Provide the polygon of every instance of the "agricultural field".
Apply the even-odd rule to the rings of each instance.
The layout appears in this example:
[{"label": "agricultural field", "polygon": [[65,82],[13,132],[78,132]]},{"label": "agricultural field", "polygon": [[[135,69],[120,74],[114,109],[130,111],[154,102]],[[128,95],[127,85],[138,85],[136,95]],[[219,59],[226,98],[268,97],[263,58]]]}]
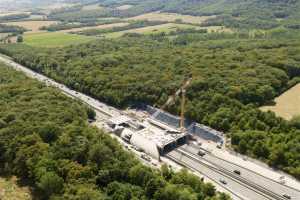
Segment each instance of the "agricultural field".
[{"label": "agricultural field", "polygon": [[57,21],[20,21],[18,22],[12,22],[6,23],[4,24],[11,25],[20,26],[25,28],[31,31],[27,32],[29,33],[32,33],[43,32],[40,30],[39,29],[44,26],[49,26],[49,25],[57,23]]},{"label": "agricultural field", "polygon": [[24,37],[24,43],[31,46],[40,47],[57,47],[68,46],[68,45],[84,43],[92,40],[96,38],[86,36],[71,34],[59,32],[52,32],[50,33],[39,33],[25,34]]},{"label": "agricultural field", "polygon": [[15,11],[0,11],[0,17],[5,16],[11,15],[26,14],[30,14],[30,12]]},{"label": "agricultural field", "polygon": [[121,5],[123,6],[116,7],[116,9],[121,10],[126,10],[133,7],[132,5]]},{"label": "agricultural field", "polygon": [[67,33],[72,32],[76,32],[92,29],[104,29],[116,27],[120,27],[129,25],[129,23],[125,22],[121,22],[119,23],[105,24],[96,26],[92,26],[86,27],[76,28],[64,30],[59,31],[59,32],[63,32]]},{"label": "agricultural field", "polygon": [[86,5],[82,7],[83,12],[84,11],[95,10],[100,10],[105,8],[102,7],[98,4],[92,4],[90,5]]},{"label": "agricultural field", "polygon": [[270,110],[271,111],[275,112],[276,115],[282,117],[287,120],[289,120],[293,118],[295,116],[300,115],[300,84],[297,84],[297,85],[288,90],[284,93],[275,99],[275,105],[273,106],[265,106],[261,107],[261,110],[266,111]]},{"label": "agricultural field", "polygon": [[130,20],[141,20],[158,21],[162,21],[175,22],[176,20],[180,20],[185,23],[198,24],[200,24],[209,19],[215,18],[217,16],[196,16],[177,14],[173,13],[169,13],[151,12],[153,13],[149,13],[133,17],[127,19]]},{"label": "agricultural field", "polygon": [[8,33],[0,33],[0,40],[8,36],[10,34]]},{"label": "agricultural field", "polygon": [[15,177],[7,179],[5,178],[0,178],[0,199],[3,200],[32,200],[28,187],[22,187],[17,185],[16,182],[17,181]]},{"label": "agricultural field", "polygon": [[168,24],[164,24],[153,26],[149,26],[141,28],[133,29],[122,31],[105,34],[105,37],[110,38],[115,38],[120,37],[126,33],[131,33],[150,34],[159,33],[163,32],[168,33],[177,29],[185,29],[192,28],[199,29],[201,28],[196,26],[184,24],[166,23]]}]

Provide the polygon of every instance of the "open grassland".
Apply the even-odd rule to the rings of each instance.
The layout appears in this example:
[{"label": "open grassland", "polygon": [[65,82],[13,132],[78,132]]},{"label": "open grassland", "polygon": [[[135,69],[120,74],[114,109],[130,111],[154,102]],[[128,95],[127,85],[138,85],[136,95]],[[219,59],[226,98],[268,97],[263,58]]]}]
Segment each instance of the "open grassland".
[{"label": "open grassland", "polygon": [[119,23],[105,24],[103,25],[93,26],[78,28],[76,28],[64,30],[58,31],[60,32],[64,32],[66,33],[71,32],[75,32],[87,30],[92,29],[106,29],[116,27],[120,27],[129,25],[129,23],[125,22],[121,22]]},{"label": "open grassland", "polygon": [[297,85],[293,87],[275,99],[275,103],[277,103],[273,106],[265,106],[261,107],[261,110],[266,111],[270,110],[271,111],[275,112],[276,115],[284,118],[288,120],[295,116],[300,115],[300,84],[297,84]]},{"label": "open grassland", "polygon": [[71,34],[59,32],[53,32],[51,33],[41,33],[25,34],[24,37],[24,43],[31,46],[44,47],[56,47],[67,46],[73,44],[78,44],[87,42],[92,40],[96,38],[86,36]]},{"label": "open grassland", "polygon": [[17,22],[10,22],[5,24],[10,25],[20,26],[25,28],[31,31],[28,32],[32,33],[41,32],[39,29],[44,26],[48,26],[52,24],[56,24],[58,22],[54,21],[21,21]]},{"label": "open grassland", "polygon": [[116,9],[121,10],[126,10],[134,6],[130,5],[121,5],[123,6],[116,7]]},{"label": "open grassland", "polygon": [[178,29],[183,29],[194,28],[198,29],[201,28],[196,26],[184,24],[166,23],[168,24],[164,24],[158,25],[145,27],[141,28],[133,29],[122,31],[105,34],[105,37],[110,38],[115,38],[120,37],[126,33],[131,33],[148,34],[152,34],[159,33],[163,32],[168,33],[172,31],[174,31]]},{"label": "open grassland", "polygon": [[180,20],[185,23],[200,24],[205,21],[212,18],[214,18],[217,16],[198,16],[184,15],[173,13],[169,13],[151,12],[153,13],[149,13],[133,17],[127,19],[130,20],[141,20],[158,21],[162,21],[175,22],[176,20]]},{"label": "open grassland", "polygon": [[86,5],[82,7],[82,10],[88,11],[89,10],[101,10],[105,8],[103,7],[102,7],[98,4],[92,4],[90,5]]},{"label": "open grassland", "polygon": [[16,184],[16,178],[14,177],[12,178],[7,179],[5,178],[0,178],[0,200],[32,200],[29,189],[26,187],[21,187]]},{"label": "open grassland", "polygon": [[176,31],[176,29],[187,29],[191,28],[198,29],[207,29],[209,33],[216,32],[231,32],[231,30],[222,26],[221,26],[201,27],[192,25],[185,24],[167,23],[168,24],[163,24],[154,26],[150,26],[146,27],[133,29],[122,31],[110,33],[105,34],[105,37],[110,38],[115,38],[120,37],[126,33],[131,33],[150,34],[160,33],[162,32],[169,33],[172,31]]}]

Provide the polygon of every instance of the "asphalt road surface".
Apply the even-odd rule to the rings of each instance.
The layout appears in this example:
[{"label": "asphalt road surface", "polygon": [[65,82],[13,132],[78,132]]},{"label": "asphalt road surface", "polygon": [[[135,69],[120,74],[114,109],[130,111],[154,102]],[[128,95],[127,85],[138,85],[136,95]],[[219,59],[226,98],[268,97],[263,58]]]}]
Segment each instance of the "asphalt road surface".
[{"label": "asphalt road surface", "polygon": [[[268,189],[279,195],[287,194],[292,198],[290,199],[300,200],[300,191],[293,188],[291,188],[264,176],[259,174],[258,173],[232,163],[221,158],[219,158],[210,153],[208,153],[203,156],[204,157],[200,157],[214,166],[219,166],[229,171],[233,171],[236,170],[240,171],[240,176],[247,179],[252,182]],[[199,150],[200,149],[192,145],[185,145],[181,147],[181,148],[186,150],[194,154],[197,154]]]}]

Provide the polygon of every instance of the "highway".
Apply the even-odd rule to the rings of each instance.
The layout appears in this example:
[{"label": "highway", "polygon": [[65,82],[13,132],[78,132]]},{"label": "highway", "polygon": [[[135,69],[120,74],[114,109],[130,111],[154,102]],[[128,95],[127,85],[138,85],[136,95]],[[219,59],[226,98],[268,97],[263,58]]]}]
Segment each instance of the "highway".
[{"label": "highway", "polygon": [[[237,170],[241,172],[240,177],[246,179],[251,180],[251,182],[256,184],[260,186],[266,188],[266,187],[270,190],[274,191],[276,194],[281,195],[286,194],[292,197],[292,199],[300,199],[300,191],[282,184],[262,175],[250,170],[240,166],[218,157],[210,153],[208,153],[202,157],[201,158],[205,161],[215,166],[218,166],[224,169],[232,172],[235,170]],[[199,157],[197,154],[199,150],[200,149],[193,145],[185,145],[180,148]]]},{"label": "highway", "polygon": [[[238,197],[234,199],[257,200],[266,200],[270,199],[287,200],[281,195],[286,194],[290,195],[292,200],[300,199],[300,192],[296,190],[280,184],[273,181],[256,173],[209,154],[206,154],[203,158],[197,155],[198,149],[191,146],[184,146],[167,154],[166,157],[181,165],[183,165],[192,170],[203,174],[220,185],[231,193]],[[62,92],[71,97],[77,99],[94,108],[97,114],[97,120],[104,121],[112,117],[123,115],[123,111],[117,109],[101,102],[86,95],[73,90],[43,75],[37,73],[21,65],[14,62],[8,57],[0,55],[0,60],[15,69],[23,72],[28,76],[55,87],[59,88]],[[240,177],[231,172],[235,169],[238,169],[241,173]],[[226,184],[221,183],[220,179],[226,181]]]}]

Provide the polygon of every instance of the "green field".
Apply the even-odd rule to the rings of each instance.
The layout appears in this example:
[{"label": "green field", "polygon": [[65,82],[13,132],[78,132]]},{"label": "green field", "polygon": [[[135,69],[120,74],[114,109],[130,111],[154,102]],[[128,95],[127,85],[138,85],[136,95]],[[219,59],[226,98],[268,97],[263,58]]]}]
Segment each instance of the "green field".
[{"label": "green field", "polygon": [[132,29],[123,31],[116,32],[105,34],[105,37],[110,38],[115,38],[120,37],[126,33],[133,33],[148,34],[152,34],[159,33],[163,32],[168,33],[172,31],[176,31],[178,29],[185,29],[192,28],[199,29],[199,27],[197,26],[184,24],[166,23],[168,24],[164,24],[153,26],[149,26],[141,28]]},{"label": "green field", "polygon": [[94,37],[90,37],[86,36],[78,35],[71,34],[58,32],[55,32],[51,33],[37,33],[24,35],[24,43],[31,46],[42,47],[54,47],[67,46],[72,44],[76,44],[83,43],[96,39]]}]

